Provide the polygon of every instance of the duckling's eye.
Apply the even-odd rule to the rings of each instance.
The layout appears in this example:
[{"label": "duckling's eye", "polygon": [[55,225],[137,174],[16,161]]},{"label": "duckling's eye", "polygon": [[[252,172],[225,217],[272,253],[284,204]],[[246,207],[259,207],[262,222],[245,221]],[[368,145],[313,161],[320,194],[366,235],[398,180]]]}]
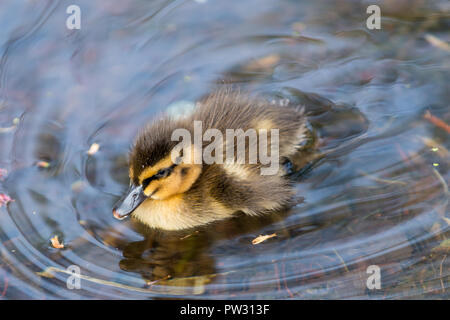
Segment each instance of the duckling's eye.
[{"label": "duckling's eye", "polygon": [[175,164],[170,167],[162,169],[160,169],[157,173],[150,177],[143,180],[142,185],[144,191],[151,181],[166,177],[172,173],[176,164]]},{"label": "duckling's eye", "polygon": [[155,174],[155,178],[162,178],[168,176],[171,172],[172,171],[171,168],[164,168],[166,169],[162,169],[157,172],[157,174]]}]

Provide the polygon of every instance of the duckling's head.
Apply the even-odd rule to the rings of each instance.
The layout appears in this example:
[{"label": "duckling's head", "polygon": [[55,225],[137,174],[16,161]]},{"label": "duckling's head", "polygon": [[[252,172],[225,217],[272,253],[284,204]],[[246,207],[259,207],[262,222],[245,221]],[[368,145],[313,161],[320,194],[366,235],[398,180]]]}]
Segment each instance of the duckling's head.
[{"label": "duckling's head", "polygon": [[[117,204],[113,210],[114,216],[118,219],[122,219],[133,213],[138,207],[149,201],[169,200],[171,198],[187,192],[199,177],[202,171],[202,164],[193,164],[193,161],[185,161],[182,150],[178,151],[174,149],[179,143],[171,140],[172,126],[164,121],[161,121],[147,128],[138,135],[134,146],[130,154],[129,165],[130,188],[124,198]],[[172,152],[178,152],[180,156],[174,156]]]}]

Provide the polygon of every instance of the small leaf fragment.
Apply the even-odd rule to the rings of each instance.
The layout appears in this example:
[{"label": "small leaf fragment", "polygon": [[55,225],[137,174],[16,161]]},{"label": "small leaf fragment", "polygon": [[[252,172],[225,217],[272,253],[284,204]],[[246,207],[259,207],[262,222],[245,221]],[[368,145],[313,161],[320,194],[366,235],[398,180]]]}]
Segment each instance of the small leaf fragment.
[{"label": "small leaf fragment", "polygon": [[87,154],[92,156],[93,155],[98,152],[98,151],[100,147],[101,146],[97,143],[93,143],[90,147],[88,151],[87,150]]},{"label": "small leaf fragment", "polygon": [[430,34],[426,34],[425,37],[425,38],[427,41],[428,42],[435,47],[439,48],[448,52],[450,52],[450,45],[444,41]]},{"label": "small leaf fragment", "polygon": [[54,278],[54,275],[52,273],[48,272],[45,270],[43,271],[34,273],[37,275],[41,277],[50,278]]},{"label": "small leaf fragment", "polygon": [[273,238],[271,237],[275,237],[278,235],[275,233],[268,235],[261,235],[252,240],[252,244],[255,245],[265,241],[268,239]]},{"label": "small leaf fragment", "polygon": [[52,246],[57,249],[61,249],[64,248],[64,244],[59,242],[58,236],[56,235],[50,239],[51,241]]},{"label": "small leaf fragment", "polygon": [[50,163],[46,161],[38,161],[36,164],[37,167],[42,168],[48,168],[50,165]]},{"label": "small leaf fragment", "polygon": [[431,123],[440,128],[444,130],[448,133],[450,133],[450,125],[441,119],[431,114],[431,112],[427,110],[424,115],[423,117]]}]

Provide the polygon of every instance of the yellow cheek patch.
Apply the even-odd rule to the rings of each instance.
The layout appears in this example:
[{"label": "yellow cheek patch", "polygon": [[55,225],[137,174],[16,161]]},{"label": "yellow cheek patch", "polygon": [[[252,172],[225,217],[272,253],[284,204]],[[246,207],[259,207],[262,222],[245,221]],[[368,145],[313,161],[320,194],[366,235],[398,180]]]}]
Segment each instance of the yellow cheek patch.
[{"label": "yellow cheek patch", "polygon": [[160,180],[152,181],[144,190],[144,194],[148,196],[152,194],[156,189],[160,189],[163,182],[161,181],[165,181],[162,179]]},{"label": "yellow cheek patch", "polygon": [[170,155],[165,158],[161,160],[157,163],[154,166],[145,168],[139,176],[139,180],[142,185],[143,180],[147,179],[155,174],[161,169],[169,167],[173,164],[171,157]]}]

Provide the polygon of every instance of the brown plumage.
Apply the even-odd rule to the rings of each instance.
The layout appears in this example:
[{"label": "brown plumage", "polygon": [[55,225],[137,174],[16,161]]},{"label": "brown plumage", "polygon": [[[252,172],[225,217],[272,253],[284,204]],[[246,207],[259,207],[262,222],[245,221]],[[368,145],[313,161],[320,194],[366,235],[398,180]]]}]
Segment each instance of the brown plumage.
[{"label": "brown plumage", "polygon": [[[182,119],[176,119],[166,116],[150,124],[138,135],[130,156],[130,178],[135,189],[133,196],[127,198],[132,205],[128,209],[121,207],[114,209],[114,215],[120,219],[129,214],[150,227],[171,230],[179,230],[206,224],[213,221],[232,217],[234,213],[241,211],[249,215],[258,215],[280,210],[291,205],[295,194],[293,187],[285,175],[282,163],[298,152],[298,145],[305,139],[305,124],[306,120],[303,110],[297,107],[282,107],[273,105],[262,99],[254,98],[227,90],[221,90],[212,94],[198,103],[192,114]],[[227,146],[232,142],[236,143],[238,138],[229,141],[225,138],[227,129],[241,129],[245,132],[253,128],[258,134],[264,130],[279,129],[279,168],[274,175],[261,175],[261,169],[270,166],[258,157],[256,163],[248,163],[250,150],[260,150],[258,144],[252,146],[246,138],[245,145],[246,162],[242,164],[236,163],[237,146],[234,147],[234,163],[217,163],[209,164],[204,161],[198,164],[182,161],[174,163],[171,158],[171,152],[180,141],[171,141],[173,130],[182,128],[194,135],[194,121],[202,121],[202,134],[208,129],[217,129],[224,135],[223,148],[224,160]],[[267,150],[271,151],[272,135],[269,134]],[[207,141],[202,144],[203,149],[212,142]],[[134,201],[139,198],[139,203]]]}]

